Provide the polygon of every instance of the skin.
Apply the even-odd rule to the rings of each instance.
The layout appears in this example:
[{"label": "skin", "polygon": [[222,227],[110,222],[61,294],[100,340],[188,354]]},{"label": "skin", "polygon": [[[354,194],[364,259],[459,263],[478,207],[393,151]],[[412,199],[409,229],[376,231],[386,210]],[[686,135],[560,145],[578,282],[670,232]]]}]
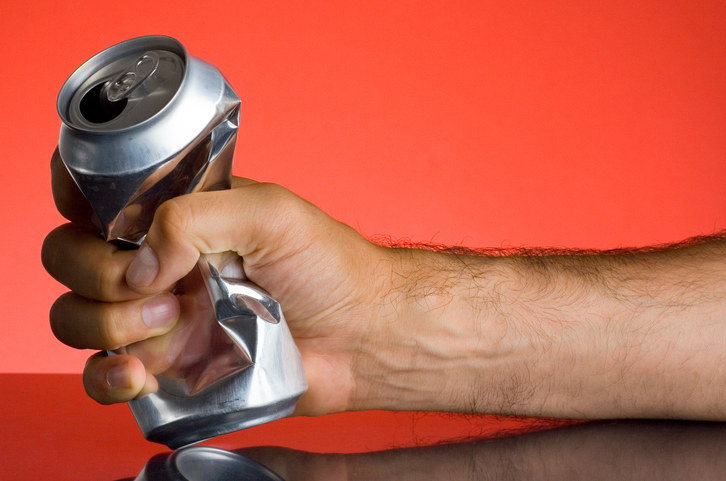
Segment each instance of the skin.
[{"label": "skin", "polygon": [[314,415],[360,409],[431,410],[584,418],[639,417],[726,419],[726,405],[722,402],[726,373],[726,243],[717,236],[666,248],[629,252],[568,254],[536,252],[503,256],[481,255],[464,250],[438,251],[416,248],[394,248],[377,245],[280,186],[236,178],[232,190],[185,195],[166,202],[158,209],[144,245],[139,251],[123,250],[98,238],[90,210],[55,154],[52,161],[54,195],[59,210],[70,222],[47,235],[41,256],[48,272],[72,291],[56,300],[49,317],[57,339],[77,349],[126,349],[118,356],[92,355],[84,369],[84,385],[89,395],[101,403],[124,402],[156,389],[149,362],[145,368],[143,352],[157,348],[185,312],[170,289],[193,268],[200,254],[234,253],[242,259],[245,275],[279,300],[302,356],[309,389],[297,405],[297,414]]}]

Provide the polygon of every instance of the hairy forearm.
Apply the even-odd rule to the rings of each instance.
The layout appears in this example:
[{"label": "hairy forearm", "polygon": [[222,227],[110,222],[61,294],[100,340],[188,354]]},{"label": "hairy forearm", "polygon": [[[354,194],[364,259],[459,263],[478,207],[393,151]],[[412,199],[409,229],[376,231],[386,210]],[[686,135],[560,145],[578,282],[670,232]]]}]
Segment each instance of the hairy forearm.
[{"label": "hairy forearm", "polygon": [[361,346],[355,365],[358,380],[353,408],[428,409],[564,417],[662,417],[726,419],[726,404],[721,401],[726,378],[726,241],[714,239],[663,249],[601,253],[556,254],[492,256],[428,251],[420,249],[389,249],[390,291],[381,298],[381,320],[374,335],[381,341]]}]

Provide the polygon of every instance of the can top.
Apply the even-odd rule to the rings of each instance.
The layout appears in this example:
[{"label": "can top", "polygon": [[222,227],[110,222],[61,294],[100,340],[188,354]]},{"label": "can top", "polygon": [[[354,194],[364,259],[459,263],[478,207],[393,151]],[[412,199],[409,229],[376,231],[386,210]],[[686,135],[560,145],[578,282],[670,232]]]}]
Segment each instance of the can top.
[{"label": "can top", "polygon": [[173,38],[161,36],[146,36],[126,41],[111,47],[94,56],[75,71],[62,87],[58,97],[57,111],[64,123],[77,129],[95,131],[106,131],[119,130],[139,124],[149,119],[161,111],[177,93],[185,75],[187,56],[184,47]]}]

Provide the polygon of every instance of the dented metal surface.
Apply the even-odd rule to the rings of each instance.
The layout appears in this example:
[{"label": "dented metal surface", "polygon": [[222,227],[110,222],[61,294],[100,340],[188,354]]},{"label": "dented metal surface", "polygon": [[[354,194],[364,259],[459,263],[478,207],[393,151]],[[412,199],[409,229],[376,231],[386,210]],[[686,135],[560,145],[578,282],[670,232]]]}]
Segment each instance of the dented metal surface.
[{"label": "dented metal surface", "polygon": [[[219,71],[213,66],[188,54],[180,43],[168,37],[152,36],[133,39],[106,49],[79,67],[64,84],[58,97],[58,112],[63,122],[59,140],[59,152],[65,166],[94,211],[96,225],[106,239],[141,245],[157,208],[167,199],[188,193],[229,188],[240,112],[240,100]],[[172,332],[134,350],[158,380],[158,391],[129,403],[146,439],[176,447],[289,415],[307,387],[299,354],[278,303],[258,287],[245,280],[239,257],[223,255],[202,257],[195,271],[178,283],[175,292],[182,306],[182,318]]]}]

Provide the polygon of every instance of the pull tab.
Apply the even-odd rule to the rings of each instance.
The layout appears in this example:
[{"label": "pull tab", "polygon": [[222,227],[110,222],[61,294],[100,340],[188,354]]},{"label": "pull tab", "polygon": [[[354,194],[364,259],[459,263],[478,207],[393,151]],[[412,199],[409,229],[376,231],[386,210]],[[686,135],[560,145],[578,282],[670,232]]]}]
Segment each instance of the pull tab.
[{"label": "pull tab", "polygon": [[112,80],[106,83],[101,94],[101,98],[106,97],[109,102],[117,102],[127,97],[152,74],[157,70],[159,63],[159,55],[154,51],[148,51],[139,58],[125,71]]}]

